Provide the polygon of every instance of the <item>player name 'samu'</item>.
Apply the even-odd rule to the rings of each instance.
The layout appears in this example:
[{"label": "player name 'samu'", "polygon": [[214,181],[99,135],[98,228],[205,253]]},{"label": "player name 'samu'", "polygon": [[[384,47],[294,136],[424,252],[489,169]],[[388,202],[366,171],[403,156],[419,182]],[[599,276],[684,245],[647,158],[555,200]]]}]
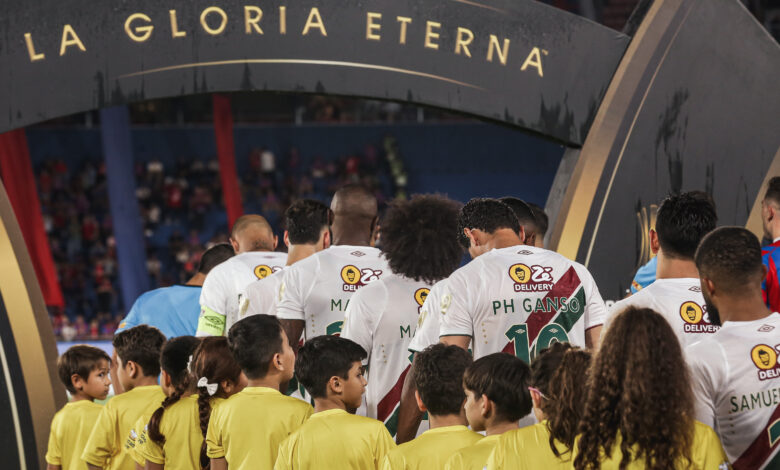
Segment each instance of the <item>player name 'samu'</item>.
[{"label": "player name 'samu'", "polygon": [[[224,9],[217,6],[209,6],[201,10],[198,19],[199,27],[189,31],[180,25],[184,22],[175,8],[168,10],[166,18],[153,18],[143,12],[136,12],[125,17],[122,29],[129,40],[138,43],[146,42],[156,34],[162,34],[174,41],[185,40],[189,35],[204,33],[208,36],[222,36],[230,22],[240,20],[244,35],[251,36],[273,34],[281,36],[298,34],[302,36],[328,37],[328,14],[339,15],[336,11],[323,13],[319,7],[312,7],[300,17],[289,14],[285,5],[263,9],[256,5],[245,5],[241,17],[230,17]],[[414,34],[422,39],[419,45],[430,50],[443,51],[442,32],[446,30],[447,36],[455,39],[448,52],[466,60],[476,57],[483,57],[485,61],[506,66],[510,62],[520,63],[520,71],[535,71],[539,77],[544,77],[543,56],[548,56],[548,51],[537,46],[525,47],[516,54],[510,39],[493,34],[487,34],[487,40],[477,38],[473,30],[462,26],[444,25],[438,21],[398,15],[386,15],[381,12],[369,11],[365,13],[365,21],[357,30],[367,41],[376,41],[399,46],[407,46],[408,31],[417,27],[422,34]],[[86,51],[90,44],[86,44],[73,25],[63,24],[60,44],[36,44],[34,32],[25,32],[24,37],[30,62],[44,61],[58,49],[59,56]]]}]

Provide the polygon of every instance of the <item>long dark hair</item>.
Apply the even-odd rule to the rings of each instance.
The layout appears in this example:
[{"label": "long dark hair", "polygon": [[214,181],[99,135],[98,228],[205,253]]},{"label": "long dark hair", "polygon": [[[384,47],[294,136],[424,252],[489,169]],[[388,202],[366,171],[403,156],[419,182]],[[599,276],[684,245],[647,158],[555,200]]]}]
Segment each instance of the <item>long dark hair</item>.
[{"label": "long dark hair", "polygon": [[633,461],[643,461],[647,470],[657,470],[690,467],[692,439],[694,431],[693,398],[689,375],[679,342],[672,329],[662,316],[650,309],[629,307],[615,317],[605,335],[593,365],[589,382],[589,393],[580,430],[579,451],[574,463],[575,470],[593,470],[601,468],[601,455],[611,455],[619,437],[622,456],[619,469],[624,469]]},{"label": "long dark hair", "polygon": [[[241,369],[230,351],[225,337],[205,337],[194,353],[191,367],[193,379],[195,383],[205,376],[207,383],[220,384],[226,381],[236,384],[240,381]],[[227,395],[220,385],[214,395],[210,395],[206,387],[198,387],[198,395],[199,423],[204,440],[201,447],[200,460],[201,468],[208,468],[210,462],[207,455],[205,439],[211,414],[211,398],[227,398]]]},{"label": "long dark hair", "polygon": [[187,393],[193,391],[193,381],[187,368],[189,360],[201,340],[192,336],[180,336],[167,341],[162,350],[160,358],[160,368],[170,376],[174,390],[172,394],[164,399],[160,406],[151,416],[148,426],[148,435],[151,440],[161,445],[165,443],[165,437],[160,431],[160,423],[165,410],[178,401]]}]

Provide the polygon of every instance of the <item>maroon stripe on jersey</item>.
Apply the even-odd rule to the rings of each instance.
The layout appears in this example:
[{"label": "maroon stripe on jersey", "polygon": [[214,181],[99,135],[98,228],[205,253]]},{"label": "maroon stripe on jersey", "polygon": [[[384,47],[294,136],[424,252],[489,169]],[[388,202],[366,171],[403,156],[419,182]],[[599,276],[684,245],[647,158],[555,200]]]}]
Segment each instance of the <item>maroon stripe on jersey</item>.
[{"label": "maroon stripe on jersey", "polygon": [[514,342],[509,342],[502,350],[501,352],[506,353],[513,355],[515,355],[515,353]]},{"label": "maroon stripe on jersey", "polygon": [[[564,274],[546,295],[543,300],[564,297],[570,297],[581,283],[581,281],[572,265]],[[558,312],[552,311],[550,312],[535,312],[530,315],[527,320],[529,344],[533,344],[540,331]]]},{"label": "maroon stripe on jersey", "polygon": [[733,470],[741,470],[758,469],[771,455],[780,441],[775,441],[773,446],[770,434],[771,429],[776,427],[776,421],[780,419],[780,407],[776,407],[767,423],[753,442],[733,464]]},{"label": "maroon stripe on jersey", "polygon": [[394,386],[380,401],[377,406],[377,419],[384,422],[391,414],[400,401],[404,380],[412,365],[408,365],[402,373]]}]

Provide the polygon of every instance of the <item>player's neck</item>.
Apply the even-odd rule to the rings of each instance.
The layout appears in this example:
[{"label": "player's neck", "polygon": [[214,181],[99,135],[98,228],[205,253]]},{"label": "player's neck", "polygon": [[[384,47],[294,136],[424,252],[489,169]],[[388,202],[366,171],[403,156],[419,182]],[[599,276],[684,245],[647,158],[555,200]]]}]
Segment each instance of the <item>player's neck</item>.
[{"label": "player's neck", "polygon": [[523,244],[516,232],[510,229],[498,229],[493,233],[491,238],[485,245],[486,251],[489,251],[493,249],[499,249]]},{"label": "player's neck", "polygon": [[135,380],[131,387],[128,391],[139,387],[148,386],[158,385],[157,377],[146,376],[142,376]]},{"label": "player's neck", "polygon": [[693,260],[674,258],[668,257],[664,255],[663,251],[659,251],[657,255],[658,261],[657,260],[656,279],[694,278],[699,278],[699,273]]},{"label": "player's neck", "polygon": [[202,287],[206,276],[202,273],[198,272],[191,278],[187,281],[185,285],[190,286],[198,286]]},{"label": "player's neck", "polygon": [[461,414],[437,415],[429,414],[430,429],[452,426],[462,425],[466,426],[468,424],[466,418]]},{"label": "player's neck", "polygon": [[94,398],[90,396],[83,392],[78,391],[72,396],[71,403],[75,402],[84,401],[86,400],[94,402]]},{"label": "player's neck", "polygon": [[312,244],[290,244],[288,250],[288,255],[286,265],[289,266],[316,253],[316,246]]},{"label": "player's neck", "polygon": [[493,435],[497,435],[502,434],[508,431],[519,428],[519,422],[510,422],[502,421],[495,423],[488,423],[485,430],[487,436]]},{"label": "player's neck", "polygon": [[341,245],[358,246],[371,246],[370,235],[366,234],[342,234],[337,236],[334,231],[334,236],[332,245],[337,246]]},{"label": "player's neck", "polygon": [[717,304],[720,314],[722,322],[726,322],[730,321],[737,322],[747,322],[759,320],[767,317],[773,313],[768,309],[764,303],[760,293],[756,293],[753,295],[746,295],[738,297],[721,298]]}]

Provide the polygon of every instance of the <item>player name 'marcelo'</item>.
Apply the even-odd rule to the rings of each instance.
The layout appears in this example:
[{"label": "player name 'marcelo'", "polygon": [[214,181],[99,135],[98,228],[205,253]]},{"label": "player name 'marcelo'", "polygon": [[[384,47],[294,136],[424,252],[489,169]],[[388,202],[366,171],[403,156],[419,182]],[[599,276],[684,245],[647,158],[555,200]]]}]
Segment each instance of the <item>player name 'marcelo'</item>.
[{"label": "player name 'marcelo'", "polygon": [[[389,15],[368,11],[366,15],[365,28],[361,30],[366,40],[393,43],[403,46],[407,44],[408,31],[412,28],[419,28],[423,32],[421,44],[425,49],[440,50],[442,31],[446,29],[455,42],[450,49],[453,54],[470,59],[472,55],[484,57],[485,61],[499,63],[505,67],[510,59],[511,40],[489,33],[486,47],[483,40],[479,49],[475,43],[475,34],[471,29],[460,26],[449,27],[437,21],[416,19],[409,16]],[[223,8],[215,6],[204,7],[199,16],[200,30],[210,36],[222,35],[230,21],[241,21],[245,35],[263,35],[273,30],[280,35],[294,34],[328,37],[327,15],[323,15],[318,7],[312,7],[305,16],[288,18],[287,7],[282,5],[269,10],[271,15],[257,5],[245,5],[241,18],[230,18]],[[164,34],[174,40],[182,40],[195,32],[181,28],[178,10],[170,9],[166,20],[154,19],[142,12],[131,13],[124,21],[123,30],[129,39],[138,43],[146,42],[155,34]],[[65,24],[62,28],[61,40],[59,44],[59,56],[80,51],[85,53],[88,47],[71,24]],[[539,77],[544,77],[542,57],[548,55],[548,50],[533,46],[529,49],[524,48],[518,57],[523,58],[520,71],[535,70]],[[36,44],[33,32],[26,32],[24,37],[30,62],[44,61],[55,45],[49,44]]]}]

